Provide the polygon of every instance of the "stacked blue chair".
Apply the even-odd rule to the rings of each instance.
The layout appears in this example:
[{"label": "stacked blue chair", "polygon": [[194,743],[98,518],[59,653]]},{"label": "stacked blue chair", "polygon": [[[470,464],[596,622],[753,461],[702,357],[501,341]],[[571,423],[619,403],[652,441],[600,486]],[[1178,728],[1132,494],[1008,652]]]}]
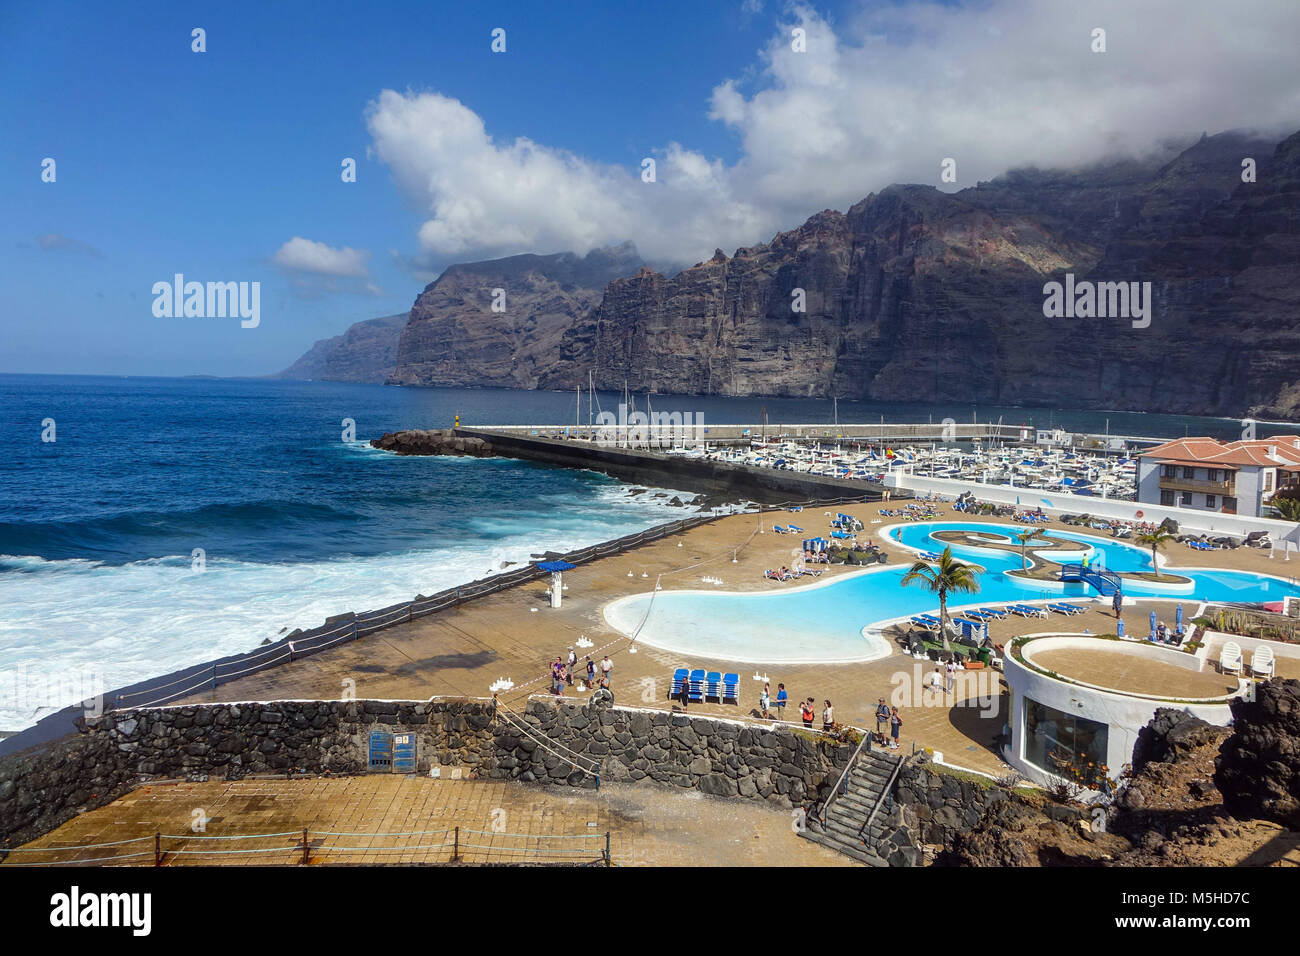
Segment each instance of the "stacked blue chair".
[{"label": "stacked blue chair", "polygon": [[706,676],[705,691],[705,697],[715,699],[721,701],[721,683],[722,677],[720,672],[708,672]]},{"label": "stacked blue chair", "polygon": [[695,669],[690,671],[689,680],[689,694],[688,699],[692,702],[704,702],[705,671],[702,669]]},{"label": "stacked blue chair", "polygon": [[722,676],[722,690],[721,701],[726,702],[729,700],[735,703],[739,704],[739,675],[735,673],[727,673]]},{"label": "stacked blue chair", "polygon": [[683,685],[686,681],[689,673],[687,668],[679,668],[674,671],[671,687],[670,696],[674,697],[678,697],[682,694]]}]

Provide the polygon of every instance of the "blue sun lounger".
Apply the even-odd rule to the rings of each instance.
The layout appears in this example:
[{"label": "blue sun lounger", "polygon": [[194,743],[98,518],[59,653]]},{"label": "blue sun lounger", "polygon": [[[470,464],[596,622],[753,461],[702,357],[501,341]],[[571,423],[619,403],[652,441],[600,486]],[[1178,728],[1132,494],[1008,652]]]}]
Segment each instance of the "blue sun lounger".
[{"label": "blue sun lounger", "polygon": [[992,619],[996,616],[981,610],[968,610],[959,612],[962,616],[982,622]]},{"label": "blue sun lounger", "polygon": [[789,533],[787,529],[780,525],[773,525],[773,531],[778,534],[782,534]]},{"label": "blue sun lounger", "polygon": [[722,676],[720,672],[708,672],[706,676],[705,687],[705,697],[715,699],[721,702],[721,686]]},{"label": "blue sun lounger", "polygon": [[690,672],[689,679],[689,689],[688,698],[690,702],[703,702],[704,698],[705,682],[705,671],[702,669],[695,669]]},{"label": "blue sun lounger", "polygon": [[915,624],[924,628],[937,630],[940,626],[941,622],[938,618],[931,615],[918,615],[911,618],[911,623]]},{"label": "blue sun lounger", "polygon": [[980,609],[981,613],[996,619],[1003,619],[1007,617],[1007,612],[1004,608],[987,607]]},{"label": "blue sun lounger", "polygon": [[1049,610],[1069,616],[1071,616],[1082,613],[1083,609],[1071,604],[1061,603],[1055,603],[1047,605]]},{"label": "blue sun lounger", "polygon": [[788,533],[802,533],[806,530],[801,527],[790,524],[788,527]]},{"label": "blue sun lounger", "polygon": [[727,673],[722,676],[721,697],[722,702],[730,701],[739,704],[739,676],[735,673]]},{"label": "blue sun lounger", "polygon": [[1040,607],[1026,604],[1015,604],[1013,605],[1008,605],[1008,610],[1015,614],[1024,617],[1048,617],[1047,611]]},{"label": "blue sun lounger", "polygon": [[675,670],[672,678],[670,696],[675,697],[679,697],[682,691],[683,684],[687,681],[689,673],[688,668],[679,668]]}]

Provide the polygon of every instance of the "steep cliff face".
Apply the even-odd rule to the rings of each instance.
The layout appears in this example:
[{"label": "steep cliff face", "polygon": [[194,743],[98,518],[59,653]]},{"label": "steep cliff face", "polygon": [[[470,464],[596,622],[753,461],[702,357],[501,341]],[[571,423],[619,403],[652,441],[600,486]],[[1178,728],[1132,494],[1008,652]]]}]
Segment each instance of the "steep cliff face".
[{"label": "steep cliff face", "polygon": [[[1226,132],[1164,155],[1065,172],[1024,170],[951,194],[920,186],[891,186],[841,213],[827,210],[768,243],[723,253],[671,277],[647,269],[623,271],[598,296],[585,287],[567,290],[550,274],[552,257],[524,257],[452,269],[420,297],[405,334],[396,381],[424,384],[492,384],[567,389],[593,378],[599,387],[693,394],[764,395],[1048,404],[1228,415],[1294,415],[1300,403],[1300,133],[1280,142]],[[1069,273],[1077,282],[1151,283],[1150,326],[1134,327],[1135,316],[1116,318],[1045,318],[1043,285]],[[486,288],[510,279],[522,294],[526,307],[492,315]],[[1258,182],[1242,183],[1242,159],[1258,163]],[[527,269],[512,265],[523,258],[544,264]]]},{"label": "steep cliff face", "polygon": [[382,384],[396,367],[398,340],[409,316],[405,313],[355,323],[341,335],[317,341],[312,348],[288,368],[272,377],[282,379]]},{"label": "steep cliff face", "polygon": [[[634,272],[642,264],[633,246],[629,243],[608,249],[595,250],[581,258],[570,252],[546,256],[529,255],[451,266],[417,298],[399,342],[397,367],[389,379],[389,384],[537,388],[541,374],[554,362],[563,334],[599,302],[603,288],[614,277]],[[494,298],[503,303],[503,311],[493,311]],[[494,295],[496,289],[504,290],[504,298]]]}]

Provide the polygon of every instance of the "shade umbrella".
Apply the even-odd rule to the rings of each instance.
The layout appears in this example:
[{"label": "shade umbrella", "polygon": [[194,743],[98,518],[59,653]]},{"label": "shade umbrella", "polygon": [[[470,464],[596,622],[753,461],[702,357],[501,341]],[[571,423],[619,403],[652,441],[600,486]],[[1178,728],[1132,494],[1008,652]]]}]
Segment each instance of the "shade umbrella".
[{"label": "shade umbrella", "polygon": [[1184,611],[1183,606],[1180,602],[1176,608],[1176,633],[1181,634],[1183,629],[1183,625]]},{"label": "shade umbrella", "polygon": [[1150,633],[1149,640],[1153,642],[1156,640],[1157,618],[1156,612],[1153,610],[1150,614]]},{"label": "shade umbrella", "polygon": [[1117,636],[1124,637],[1125,633],[1125,627],[1124,623],[1121,618],[1117,623]]}]

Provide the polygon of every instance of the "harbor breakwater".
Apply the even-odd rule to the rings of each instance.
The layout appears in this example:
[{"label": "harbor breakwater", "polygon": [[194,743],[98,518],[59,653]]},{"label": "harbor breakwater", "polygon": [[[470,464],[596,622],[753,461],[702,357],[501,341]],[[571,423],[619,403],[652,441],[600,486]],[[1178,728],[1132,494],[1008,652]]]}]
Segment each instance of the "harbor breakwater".
[{"label": "harbor breakwater", "polygon": [[285,701],[191,705],[125,710],[78,722],[78,731],[41,752],[0,757],[0,844],[14,847],[56,827],[81,812],[104,806],[143,783],[167,779],[232,779],[265,774],[360,774],[370,772],[369,743],[372,730],[411,734],[416,742],[416,773],[427,774],[432,767],[453,768],[442,775],[577,787],[595,787],[598,781],[644,782],[725,797],[766,801],[783,808],[808,807],[826,797],[856,748],[819,732],[607,705],[557,703],[545,698],[531,699],[516,713],[487,700],[436,698],[425,701]]},{"label": "harbor breakwater", "polygon": [[500,431],[458,428],[453,431],[457,438],[482,440],[495,454],[560,467],[586,469],[601,472],[624,481],[684,489],[715,496],[772,504],[813,499],[851,499],[861,501],[880,500],[889,489],[876,482],[853,480],[668,454],[659,451],[621,448],[583,441],[554,439]]}]

